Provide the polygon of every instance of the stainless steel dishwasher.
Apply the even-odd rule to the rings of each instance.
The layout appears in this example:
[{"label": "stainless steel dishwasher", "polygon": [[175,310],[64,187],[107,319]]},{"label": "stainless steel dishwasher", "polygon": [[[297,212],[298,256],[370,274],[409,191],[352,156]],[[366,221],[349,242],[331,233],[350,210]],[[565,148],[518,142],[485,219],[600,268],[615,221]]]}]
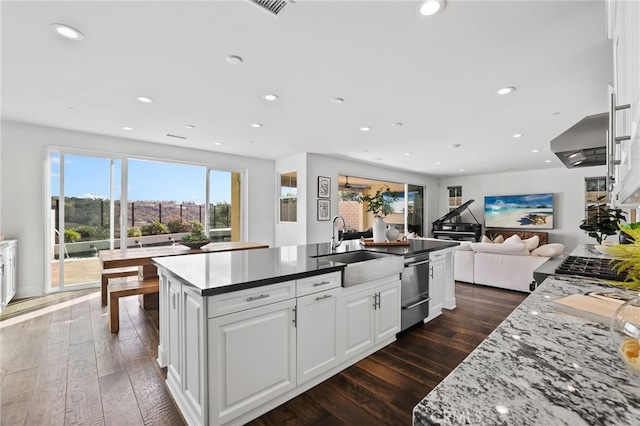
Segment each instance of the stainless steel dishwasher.
[{"label": "stainless steel dishwasher", "polygon": [[401,275],[401,330],[404,330],[411,326],[420,322],[429,316],[429,276],[430,272],[429,257],[429,253],[424,253],[406,257],[403,271]]}]

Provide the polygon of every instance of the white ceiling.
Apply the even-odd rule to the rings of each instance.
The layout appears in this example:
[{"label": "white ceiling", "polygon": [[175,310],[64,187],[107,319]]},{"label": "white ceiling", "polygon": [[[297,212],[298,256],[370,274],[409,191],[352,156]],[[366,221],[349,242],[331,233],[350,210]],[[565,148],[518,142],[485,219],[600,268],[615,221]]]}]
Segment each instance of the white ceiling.
[{"label": "white ceiling", "polygon": [[[148,1],[110,2],[82,1],[60,2],[2,1],[2,118],[94,133],[270,159],[282,158],[301,152],[319,153],[440,176],[563,167],[549,148],[549,141],[585,116],[606,111],[607,84],[612,80],[611,42],[606,39],[605,1],[472,1],[450,0],[441,15],[419,18],[415,13],[416,1],[323,1],[297,0],[276,17],[243,0],[226,1]],[[61,22],[82,31],[85,40],[72,42],[55,35],[49,26]],[[499,96],[496,91],[505,85],[518,88],[511,95]],[[226,62],[227,55],[240,55],[245,61],[237,66]],[[154,104],[143,104],[134,99],[141,94],[155,99]],[[261,96],[275,92],[280,100],[268,103]],[[188,137],[184,140],[167,137],[167,133]],[[344,98],[344,104],[331,103],[334,97]],[[358,130],[365,125],[373,129],[367,133]],[[251,123],[262,123],[262,128],[252,128]]]}]

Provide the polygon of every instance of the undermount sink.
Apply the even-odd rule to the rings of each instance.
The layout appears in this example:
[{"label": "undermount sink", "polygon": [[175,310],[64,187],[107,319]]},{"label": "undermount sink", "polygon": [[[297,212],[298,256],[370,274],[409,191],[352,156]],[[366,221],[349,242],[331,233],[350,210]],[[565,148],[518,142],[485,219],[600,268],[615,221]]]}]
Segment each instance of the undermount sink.
[{"label": "undermount sink", "polygon": [[403,257],[394,255],[365,251],[356,251],[318,256],[313,256],[321,261],[333,262],[346,264],[343,274],[343,287],[348,287],[392,275],[401,273],[404,266],[404,261]]}]

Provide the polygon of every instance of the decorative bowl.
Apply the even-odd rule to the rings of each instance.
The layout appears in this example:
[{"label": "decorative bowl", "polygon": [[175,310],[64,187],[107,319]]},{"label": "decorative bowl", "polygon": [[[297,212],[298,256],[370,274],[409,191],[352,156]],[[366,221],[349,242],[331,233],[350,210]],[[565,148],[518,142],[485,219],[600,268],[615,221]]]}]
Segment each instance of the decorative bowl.
[{"label": "decorative bowl", "polygon": [[180,244],[188,247],[191,249],[199,249],[206,245],[210,243],[210,241],[202,241],[198,242],[190,242],[192,243],[184,242],[180,242]]},{"label": "decorative bowl", "polygon": [[614,314],[611,325],[611,338],[617,351],[628,366],[637,373],[640,373],[640,296],[636,296],[626,302],[619,307]]}]

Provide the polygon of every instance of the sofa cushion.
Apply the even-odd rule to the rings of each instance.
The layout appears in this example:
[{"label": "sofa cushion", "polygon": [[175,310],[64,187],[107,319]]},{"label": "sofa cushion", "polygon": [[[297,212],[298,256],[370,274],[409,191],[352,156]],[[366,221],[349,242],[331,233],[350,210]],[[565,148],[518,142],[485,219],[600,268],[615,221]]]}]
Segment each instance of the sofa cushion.
[{"label": "sofa cushion", "polygon": [[515,234],[504,240],[505,245],[506,244],[515,243],[522,243],[522,240],[519,235]]},{"label": "sofa cushion", "polygon": [[481,242],[484,243],[490,243],[493,241],[490,238],[485,235],[483,235],[482,238]]},{"label": "sofa cushion", "polygon": [[526,247],[524,243],[497,244],[487,243],[483,243],[471,243],[470,246],[473,251],[477,253],[481,252],[486,253],[502,254],[513,255],[529,255],[530,253]]},{"label": "sofa cushion", "polygon": [[505,239],[504,244],[517,243],[524,243],[527,248],[530,252],[534,250],[538,247],[539,243],[539,237],[536,235],[524,240],[522,240],[520,236],[515,234]]},{"label": "sofa cushion", "polygon": [[537,248],[531,252],[531,256],[554,257],[562,256],[566,247],[562,244],[558,243],[548,243],[550,244],[543,245]]},{"label": "sofa cushion", "polygon": [[463,251],[472,251],[471,247],[470,246],[471,242],[469,241],[461,241],[459,245],[455,248],[458,250]]},{"label": "sofa cushion", "polygon": [[498,235],[498,236],[494,238],[493,243],[498,244],[500,244],[504,242],[504,237],[502,235]]}]

